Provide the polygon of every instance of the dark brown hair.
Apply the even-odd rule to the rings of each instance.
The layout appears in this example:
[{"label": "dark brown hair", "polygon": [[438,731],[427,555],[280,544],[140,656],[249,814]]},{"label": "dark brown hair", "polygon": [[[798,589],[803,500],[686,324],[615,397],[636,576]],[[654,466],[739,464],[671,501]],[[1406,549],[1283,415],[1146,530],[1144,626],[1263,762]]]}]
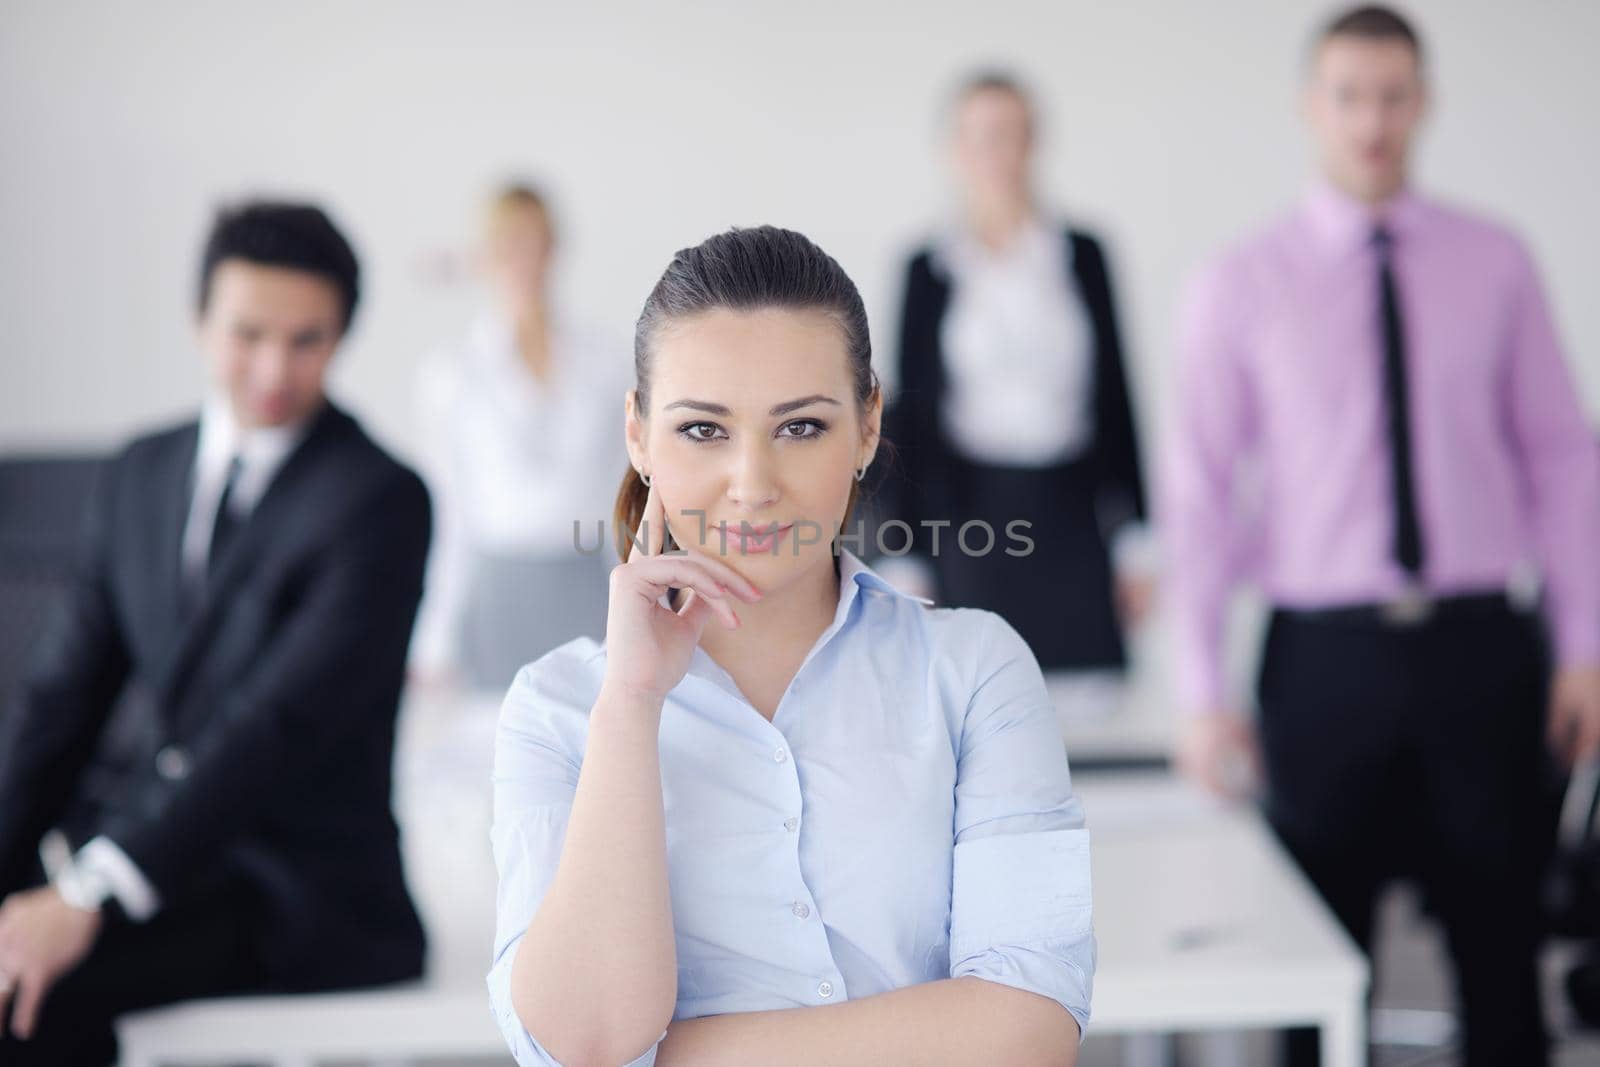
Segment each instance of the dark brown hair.
[{"label": "dark brown hair", "polygon": [[1423,53],[1421,40],[1409,20],[1390,7],[1382,5],[1363,5],[1345,10],[1328,21],[1314,39],[1312,50],[1313,56],[1321,46],[1334,37],[1349,36],[1372,40],[1398,40],[1409,46],[1420,63]]},{"label": "dark brown hair", "polygon": [[[837,261],[801,233],[771,226],[732,229],[677,252],[648,297],[635,328],[636,409],[641,420],[648,414],[654,344],[659,331],[669,323],[713,310],[753,311],[771,308],[820,311],[835,319],[843,337],[859,413],[864,415],[880,385],[871,364],[871,347],[866,310],[856,287]],[[640,526],[649,489],[631,465],[624,476],[616,498],[613,520],[618,555],[624,560]],[[847,526],[856,505],[860,485],[853,483],[844,519]]]},{"label": "dark brown hair", "polygon": [[348,240],[321,208],[313,204],[255,200],[222,209],[215,217],[203,251],[197,291],[197,312],[203,315],[208,306],[213,275],[221,264],[231,259],[308,273],[321,278],[335,287],[341,299],[341,331],[347,331],[360,298],[360,273],[357,258]]}]

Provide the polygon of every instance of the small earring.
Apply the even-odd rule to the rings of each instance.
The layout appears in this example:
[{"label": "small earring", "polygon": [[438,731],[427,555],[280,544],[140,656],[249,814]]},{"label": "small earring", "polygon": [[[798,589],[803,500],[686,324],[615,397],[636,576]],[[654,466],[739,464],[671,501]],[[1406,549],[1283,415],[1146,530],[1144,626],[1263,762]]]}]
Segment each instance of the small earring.
[{"label": "small earring", "polygon": [[859,483],[863,479],[867,469],[867,465],[863,465],[857,472],[854,479]]},{"label": "small earring", "polygon": [[648,489],[651,485],[651,479],[649,475],[640,472],[639,476],[644,484]]}]

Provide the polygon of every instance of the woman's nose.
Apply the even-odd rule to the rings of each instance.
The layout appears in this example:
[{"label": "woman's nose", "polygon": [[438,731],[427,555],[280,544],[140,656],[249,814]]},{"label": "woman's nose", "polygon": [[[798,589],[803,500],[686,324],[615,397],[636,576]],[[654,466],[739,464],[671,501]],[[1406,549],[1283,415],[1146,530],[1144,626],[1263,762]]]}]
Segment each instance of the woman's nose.
[{"label": "woman's nose", "polygon": [[738,450],[728,474],[727,498],[732,502],[752,511],[774,503],[780,497],[775,460],[766,447],[752,446]]}]

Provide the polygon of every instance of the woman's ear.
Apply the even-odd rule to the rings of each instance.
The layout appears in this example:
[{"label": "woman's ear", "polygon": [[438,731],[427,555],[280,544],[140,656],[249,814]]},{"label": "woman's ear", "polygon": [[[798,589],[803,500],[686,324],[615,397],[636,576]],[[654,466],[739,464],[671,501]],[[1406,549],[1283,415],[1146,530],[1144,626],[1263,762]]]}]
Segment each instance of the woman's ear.
[{"label": "woman's ear", "polygon": [[883,390],[881,385],[875,385],[872,395],[868,403],[865,422],[863,439],[865,461],[857,467],[869,465],[875,457],[881,437],[883,410]]},{"label": "woman's ear", "polygon": [[625,441],[630,463],[637,470],[646,470],[644,438],[644,423],[637,406],[637,389],[630,389],[625,394]]}]

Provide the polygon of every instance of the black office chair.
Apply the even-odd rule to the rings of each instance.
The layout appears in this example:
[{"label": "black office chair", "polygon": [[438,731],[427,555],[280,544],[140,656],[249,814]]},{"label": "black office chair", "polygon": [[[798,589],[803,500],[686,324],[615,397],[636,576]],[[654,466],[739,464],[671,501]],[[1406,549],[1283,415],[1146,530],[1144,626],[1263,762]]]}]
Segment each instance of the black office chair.
[{"label": "black office chair", "polygon": [[81,536],[89,494],[103,460],[97,456],[21,456],[0,458],[0,711],[9,702],[35,645],[68,586]]}]

